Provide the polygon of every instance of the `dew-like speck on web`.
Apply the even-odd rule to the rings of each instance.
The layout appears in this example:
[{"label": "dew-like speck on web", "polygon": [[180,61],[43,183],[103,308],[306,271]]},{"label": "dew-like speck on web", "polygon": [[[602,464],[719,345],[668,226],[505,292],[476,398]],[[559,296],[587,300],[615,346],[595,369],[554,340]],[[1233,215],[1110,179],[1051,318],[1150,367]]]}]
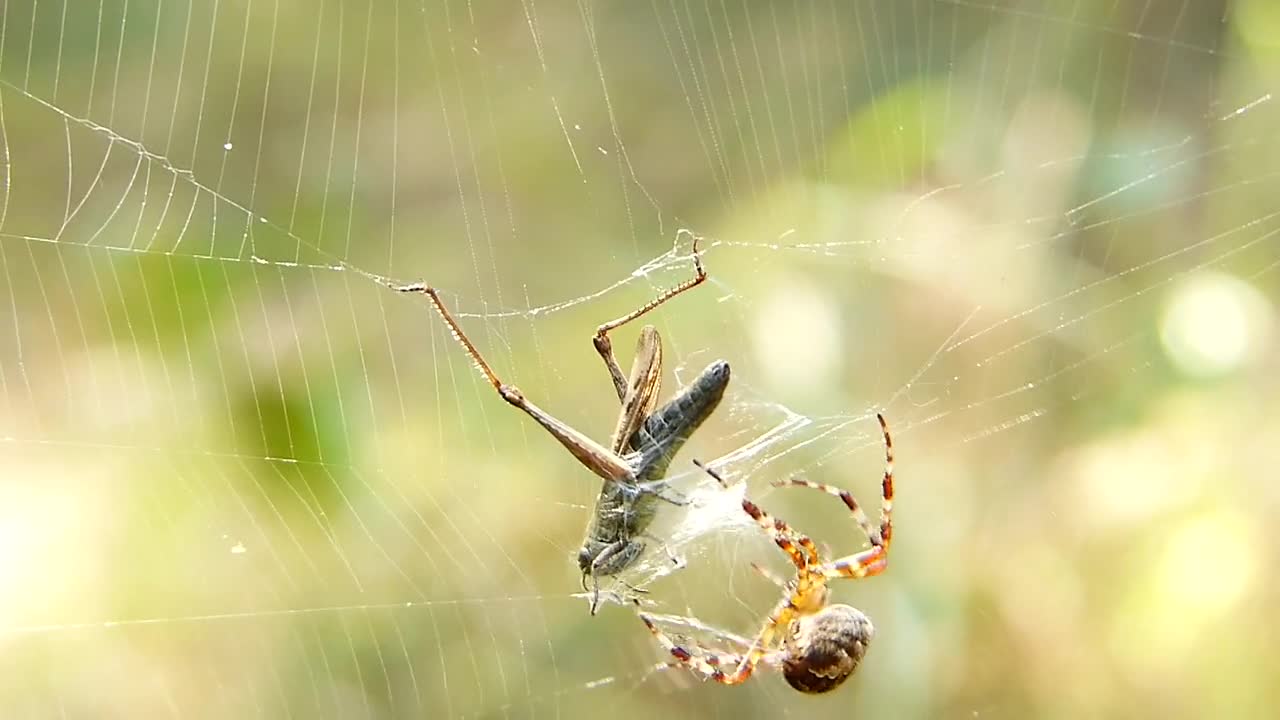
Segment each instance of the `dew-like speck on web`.
[{"label": "dew-like speck on web", "polygon": [[247,548],[245,546],[242,542],[238,542],[229,549],[232,554],[243,554],[247,552]]},{"label": "dew-like speck on web", "polygon": [[233,148],[233,144],[229,141],[223,144],[223,146],[224,150],[229,151]]}]

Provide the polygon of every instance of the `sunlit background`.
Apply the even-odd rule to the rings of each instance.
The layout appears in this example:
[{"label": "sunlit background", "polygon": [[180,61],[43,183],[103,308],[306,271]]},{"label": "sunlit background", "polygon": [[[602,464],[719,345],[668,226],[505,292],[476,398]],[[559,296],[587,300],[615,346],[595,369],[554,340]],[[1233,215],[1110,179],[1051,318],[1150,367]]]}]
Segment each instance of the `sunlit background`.
[{"label": "sunlit background", "polygon": [[[0,717],[243,718],[488,717],[1271,718],[1280,706],[1280,482],[1277,300],[1280,272],[1280,11],[1271,0],[652,2],[17,0],[0,11]],[[670,666],[629,605],[609,602],[592,618],[574,559],[601,482],[486,384],[422,297],[393,293],[384,282],[433,283],[499,375],[563,421],[607,443],[618,402],[589,340],[595,328],[689,277],[695,235],[711,280],[649,316],[665,340],[664,399],[719,357],[734,367],[728,396],[671,467],[688,506],[662,505],[646,558],[607,590],[640,596],[684,641],[731,649],[710,627],[752,637],[779,596],[749,565],[788,572],[785,557],[738,512],[737,489],[721,490],[691,464],[700,457],[835,556],[865,547],[855,523],[832,497],[769,485],[794,473],[851,489],[874,515],[884,454],[874,412],[886,414],[898,448],[895,540],[885,575],[833,584],[834,598],[867,611],[878,632],[858,675],[829,697],[799,696],[771,669],[732,689]],[[638,328],[625,326],[614,341],[627,367]]]}]

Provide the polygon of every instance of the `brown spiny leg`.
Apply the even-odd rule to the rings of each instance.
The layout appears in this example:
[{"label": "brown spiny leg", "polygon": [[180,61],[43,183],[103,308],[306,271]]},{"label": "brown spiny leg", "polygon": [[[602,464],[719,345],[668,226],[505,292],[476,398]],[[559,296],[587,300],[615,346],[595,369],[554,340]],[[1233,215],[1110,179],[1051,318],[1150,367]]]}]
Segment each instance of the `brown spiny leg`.
[{"label": "brown spiny leg", "polygon": [[699,246],[701,238],[693,235],[692,252],[695,268],[695,276],[663,292],[657,297],[640,307],[625,315],[600,325],[593,337],[593,345],[604,361],[608,370],[620,401],[626,401],[628,383],[616,359],[608,333],[646,314],[674,297],[703,283],[708,277],[701,261]]},{"label": "brown spiny leg", "polygon": [[518,388],[503,383],[482,356],[444,304],[435,288],[422,284],[394,288],[400,292],[424,294],[449,328],[452,335],[461,345],[488,381],[505,401],[525,412],[549,432],[585,466],[603,479],[619,482],[631,482],[635,480],[632,470],[621,457],[548,413],[527,400]]}]

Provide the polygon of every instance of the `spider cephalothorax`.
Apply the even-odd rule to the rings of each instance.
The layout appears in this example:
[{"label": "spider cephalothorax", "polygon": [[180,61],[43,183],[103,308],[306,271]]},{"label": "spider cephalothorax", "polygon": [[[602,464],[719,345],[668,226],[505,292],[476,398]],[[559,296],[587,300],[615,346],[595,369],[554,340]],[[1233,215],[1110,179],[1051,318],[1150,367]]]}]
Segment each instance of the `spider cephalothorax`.
[{"label": "spider cephalothorax", "polygon": [[[892,534],[893,478],[893,445],[884,417],[877,414],[884,440],[886,461],[882,482],[881,511],[878,528],[872,525],[851,494],[842,489],[797,478],[772,483],[779,487],[811,487],[842,499],[870,543],[870,549],[825,562],[813,541],[780,519],[773,518],[745,496],[741,507],[774,541],[796,567],[796,577],[784,582],[758,566],[753,568],[782,587],[785,593],[745,652],[720,653],[678,645],[656,626],[652,618],[641,612],[640,617],[659,642],[679,662],[717,682],[730,685],[745,682],[760,663],[779,667],[790,686],[805,693],[827,693],[842,684],[857,669],[875,633],[871,621],[863,612],[844,604],[829,604],[828,580],[836,578],[865,578],[885,571]],[[725,484],[715,470],[704,469]]]}]

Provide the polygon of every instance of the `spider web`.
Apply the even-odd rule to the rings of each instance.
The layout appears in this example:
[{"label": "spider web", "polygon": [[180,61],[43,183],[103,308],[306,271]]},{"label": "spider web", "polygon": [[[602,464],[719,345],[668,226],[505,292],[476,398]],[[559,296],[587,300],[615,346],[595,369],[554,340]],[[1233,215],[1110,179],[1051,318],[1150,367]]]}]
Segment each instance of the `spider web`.
[{"label": "spider web", "polygon": [[[6,3],[0,16],[0,339],[0,637],[6,647],[0,705],[6,717],[573,717],[598,712],[920,717],[1141,716],[1151,695],[1154,715],[1249,715],[1280,700],[1267,676],[1280,637],[1232,618],[1280,587],[1264,573],[1266,515],[1278,505],[1266,441],[1234,444],[1242,434],[1274,435],[1274,299],[1280,258],[1275,86],[1279,16],[1267,3],[904,0],[808,3],[549,3],[34,0]],[[778,591],[749,571],[753,561],[785,573],[783,558],[738,510],[743,491],[836,554],[858,550],[857,528],[830,498],[769,487],[794,472],[848,488],[873,509],[883,454],[875,411],[888,417],[900,453],[894,558],[884,577],[832,588],[877,621],[877,641],[851,686],[822,701],[798,697],[769,673],[730,691],[669,667],[628,606],[610,603],[590,618],[574,560],[600,482],[489,388],[425,303],[385,286],[424,279],[437,286],[498,375],[567,423],[602,441],[615,421],[616,399],[588,339],[595,327],[689,277],[696,235],[711,279],[649,317],[665,339],[665,397],[718,357],[734,366],[727,399],[672,465],[672,484],[690,503],[661,509],[649,553],[607,590],[634,588],[677,636],[730,649],[755,632]],[[727,492],[692,466],[696,456],[738,483]],[[614,343],[625,367],[636,328],[625,326]],[[1185,567],[1206,574],[1202,589],[1185,588]]]}]

